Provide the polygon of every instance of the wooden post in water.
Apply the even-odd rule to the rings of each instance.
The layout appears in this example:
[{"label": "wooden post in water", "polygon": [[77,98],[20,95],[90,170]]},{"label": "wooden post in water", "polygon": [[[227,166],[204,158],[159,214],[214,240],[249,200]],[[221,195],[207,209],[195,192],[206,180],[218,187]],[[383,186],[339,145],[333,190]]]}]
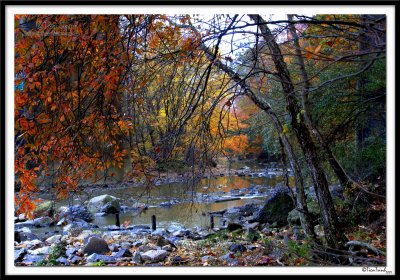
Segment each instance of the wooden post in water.
[{"label": "wooden post in water", "polygon": [[156,230],[156,216],[154,215],[152,215],[151,219],[152,225],[152,229],[153,231]]},{"label": "wooden post in water", "polygon": [[119,213],[116,213],[115,216],[116,220],[115,225],[118,227],[120,227],[120,222]]},{"label": "wooden post in water", "polygon": [[213,229],[214,227],[214,215],[211,214],[210,217],[210,228]]}]

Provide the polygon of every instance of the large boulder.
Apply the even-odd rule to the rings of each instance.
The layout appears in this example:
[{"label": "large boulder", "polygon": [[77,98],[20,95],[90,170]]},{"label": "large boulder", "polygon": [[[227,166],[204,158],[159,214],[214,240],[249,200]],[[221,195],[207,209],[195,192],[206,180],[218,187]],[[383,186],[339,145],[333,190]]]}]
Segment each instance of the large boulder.
[{"label": "large boulder", "polygon": [[83,252],[86,254],[91,255],[95,253],[98,254],[105,254],[109,252],[110,252],[110,250],[106,241],[103,239],[97,236],[91,236],[87,239],[87,243],[84,248]]},{"label": "large boulder", "polygon": [[251,204],[247,204],[243,206],[230,208],[228,210],[224,212],[223,217],[228,220],[232,221],[239,220],[243,217],[251,216],[254,212],[258,211],[260,207],[253,203]]},{"label": "large boulder", "polygon": [[91,212],[99,212],[112,213],[116,213],[120,212],[120,206],[119,199],[113,196],[109,195],[105,194],[107,195],[103,195],[92,198],[88,203],[88,210]]},{"label": "large boulder", "polygon": [[287,187],[279,186],[281,187],[276,187],[272,195],[267,200],[263,207],[252,216],[255,217],[248,222],[250,223],[257,222],[262,223],[277,224],[277,226],[283,226],[287,225],[287,218],[290,211],[294,209],[295,206],[290,192]]}]

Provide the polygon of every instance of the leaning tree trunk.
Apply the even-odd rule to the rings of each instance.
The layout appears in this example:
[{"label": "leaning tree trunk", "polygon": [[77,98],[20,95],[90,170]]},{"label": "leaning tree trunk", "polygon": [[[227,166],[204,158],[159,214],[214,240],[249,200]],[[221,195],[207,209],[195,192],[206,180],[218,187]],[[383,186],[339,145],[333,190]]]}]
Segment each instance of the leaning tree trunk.
[{"label": "leaning tree trunk", "polygon": [[338,248],[342,246],[341,242],[345,239],[344,234],[337,230],[338,221],[332,198],[329,189],[327,180],[318,153],[317,147],[312,138],[312,135],[304,120],[304,117],[294,95],[294,87],[290,77],[289,72],[280,49],[265,20],[260,15],[248,15],[256,23],[257,23],[263,37],[269,49],[281,83],[286,101],[287,109],[291,118],[291,123],[304,155],[310,171],[315,188],[325,233],[326,242],[329,247]]},{"label": "leaning tree trunk", "polygon": [[[296,30],[294,25],[290,25],[289,29],[293,42],[295,49],[296,58],[303,84],[301,92],[301,96],[302,104],[304,115],[304,119],[306,123],[309,127],[315,138],[324,151],[331,166],[342,186],[345,188],[349,187],[352,183],[352,181],[348,175],[339,163],[335,157],[332,151],[327,143],[324,139],[318,128],[314,125],[310,111],[308,95],[309,95],[310,84],[310,80],[307,73],[299,42],[299,39],[297,35]],[[293,15],[288,15],[288,20],[293,22]]]}]

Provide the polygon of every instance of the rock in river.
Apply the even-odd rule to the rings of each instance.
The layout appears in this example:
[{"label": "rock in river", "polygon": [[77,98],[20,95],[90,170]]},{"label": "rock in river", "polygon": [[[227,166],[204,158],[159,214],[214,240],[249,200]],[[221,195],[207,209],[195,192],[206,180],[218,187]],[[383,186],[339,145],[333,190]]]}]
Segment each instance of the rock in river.
[{"label": "rock in river", "polygon": [[[103,195],[95,197],[90,200],[88,204],[88,208],[90,212],[96,212],[115,213],[120,211],[120,206],[119,199],[113,196],[109,195],[105,194],[107,195]],[[112,212],[107,212],[107,211],[111,211]]]}]

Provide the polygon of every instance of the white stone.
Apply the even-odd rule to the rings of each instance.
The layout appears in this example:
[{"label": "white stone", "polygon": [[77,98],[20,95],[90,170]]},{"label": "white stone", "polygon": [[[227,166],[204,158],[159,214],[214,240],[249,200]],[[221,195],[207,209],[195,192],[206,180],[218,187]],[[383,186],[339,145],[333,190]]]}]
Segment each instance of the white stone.
[{"label": "white stone", "polygon": [[141,258],[145,261],[149,261],[153,263],[158,262],[163,260],[167,257],[168,253],[167,251],[163,250],[151,250],[141,254]]},{"label": "white stone", "polygon": [[49,254],[49,248],[51,247],[47,246],[45,247],[39,248],[35,250],[28,250],[29,255],[30,254],[37,255],[45,255]]},{"label": "white stone", "polygon": [[60,241],[62,236],[60,235],[55,235],[53,236],[52,236],[46,239],[46,242],[50,244],[52,244]]}]

